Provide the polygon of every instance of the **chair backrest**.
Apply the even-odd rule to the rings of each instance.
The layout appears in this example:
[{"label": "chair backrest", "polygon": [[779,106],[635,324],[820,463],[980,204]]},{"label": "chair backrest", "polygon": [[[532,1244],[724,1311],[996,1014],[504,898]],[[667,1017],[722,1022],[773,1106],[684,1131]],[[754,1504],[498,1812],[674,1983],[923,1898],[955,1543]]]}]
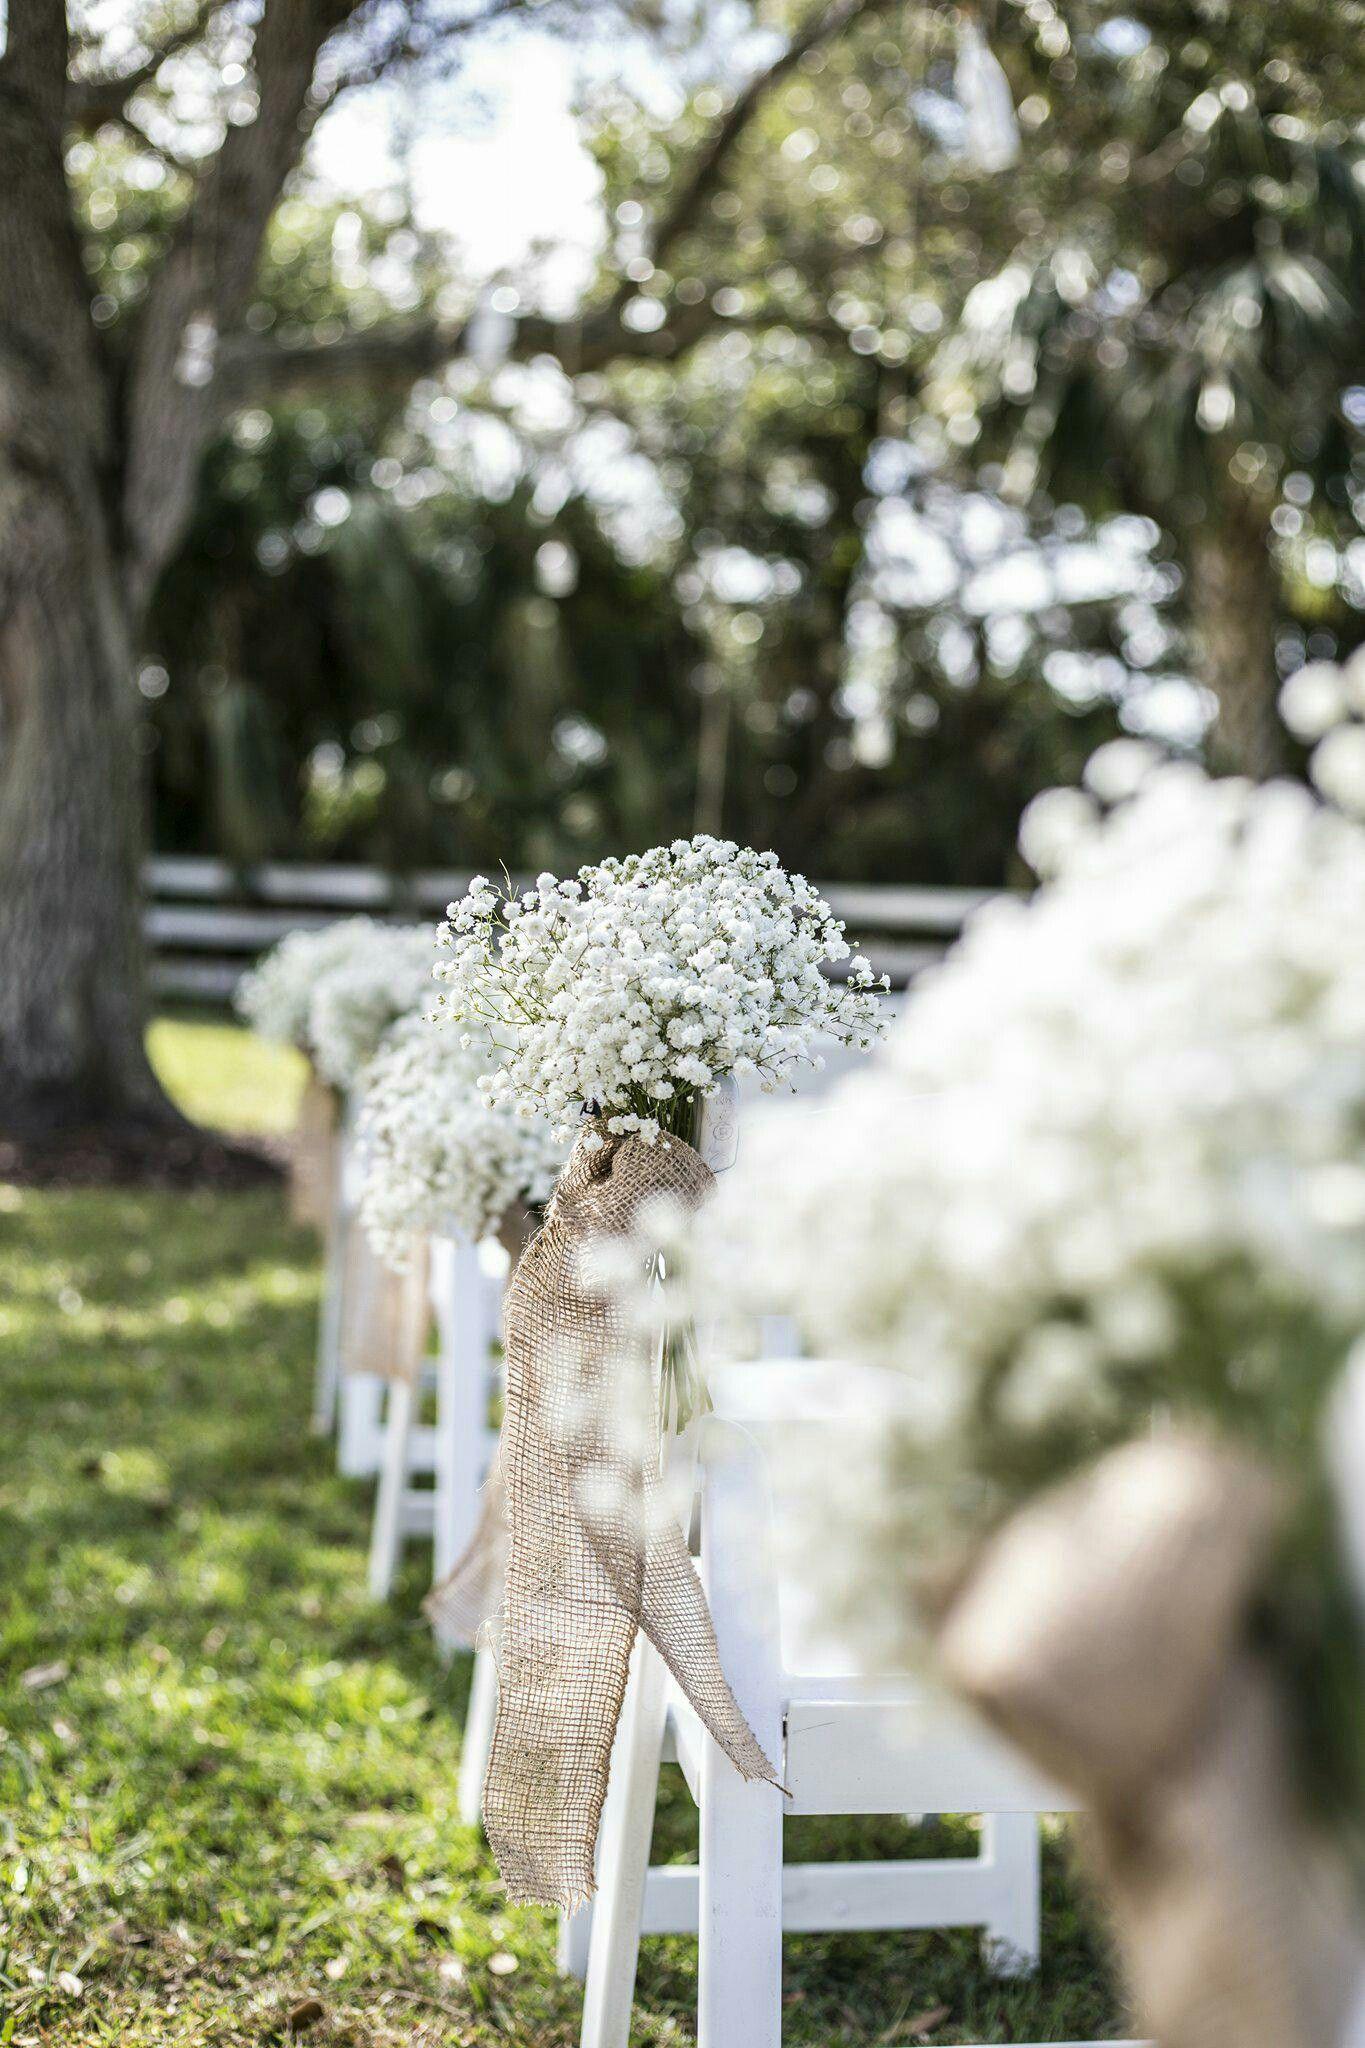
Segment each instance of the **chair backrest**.
[{"label": "chair backrest", "polygon": [[723,1539],[768,1564],[750,1574],[749,1601],[775,1607],[784,1672],[856,1680],[867,1673],[867,1659],[858,1646],[857,1599],[819,1568],[819,1528],[840,1513],[844,1490],[856,1491],[890,1419],[905,1406],[901,1375],[824,1360],[768,1359],[752,1365],[724,1367],[707,1375],[714,1408],[703,1443],[708,1474],[725,1473]]},{"label": "chair backrest", "polygon": [[[789,1706],[789,1736],[804,1713],[803,1755],[809,1756],[812,1732],[838,1751],[841,1738],[827,1709],[836,1702],[871,1712],[867,1740],[886,1755],[908,1740],[918,1746],[917,1783],[936,1785],[950,1810],[1063,1811],[1075,1803],[934,1682],[928,1654],[919,1670],[897,1675],[868,1652],[874,1636],[858,1593],[818,1566],[819,1532],[808,1527],[812,1486],[828,1486],[833,1471],[856,1489],[860,1458],[901,1399],[892,1382],[901,1376],[810,1361],[789,1361],[717,1376],[717,1410],[705,1420],[701,1443],[703,1566],[726,1667],[737,1657]],[[858,1776],[857,1760],[839,1756],[839,1767]],[[837,1507],[825,1499],[820,1506],[820,1526]],[[810,1810],[865,1810],[857,1806]],[[936,1767],[926,1776],[925,1755]]]}]

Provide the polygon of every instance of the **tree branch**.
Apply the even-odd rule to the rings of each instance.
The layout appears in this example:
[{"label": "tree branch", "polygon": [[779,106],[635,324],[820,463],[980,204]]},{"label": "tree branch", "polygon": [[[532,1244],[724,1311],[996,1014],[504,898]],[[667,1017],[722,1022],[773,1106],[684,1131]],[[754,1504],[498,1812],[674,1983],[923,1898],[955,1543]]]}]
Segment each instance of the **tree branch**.
[{"label": "tree branch", "polygon": [[[281,345],[257,337],[235,336],[224,344],[222,396],[232,403],[302,394],[328,384],[395,382],[433,374],[465,352],[465,324],[429,321],[387,324],[326,344]],[[690,306],[674,300],[660,329],[640,333],[624,325],[623,309],[636,294],[634,283],[622,279],[609,300],[576,320],[553,322],[536,315],[519,319],[510,351],[519,361],[550,353],[574,373],[599,370],[616,360],[677,361],[721,320],[707,298]],[[651,257],[658,266],[677,240],[692,227],[723,178],[732,152],[767,94],[812,50],[848,31],[856,23],[894,4],[894,0],[840,0],[818,11],[777,57],[748,83],[695,156],[678,195],[656,230]],[[512,11],[523,0],[498,0],[499,11]]]},{"label": "tree branch", "polygon": [[420,4],[410,6],[386,45],[328,79],[317,103],[321,111],[343,93],[378,81],[403,65],[431,58],[447,48],[454,49],[473,31],[483,29],[527,10],[536,0],[490,0],[483,11],[451,19],[444,11],[430,16]]},{"label": "tree branch", "polygon": [[[438,321],[398,322],[319,345],[286,346],[240,332],[270,214],[319,109],[360,74],[317,65],[324,42],[362,9],[365,0],[266,0],[255,40],[259,116],[248,128],[230,130],[148,295],[134,340],[130,366],[124,510],[135,602],[142,603],[188,518],[200,456],[214,425],[235,404],[349,382],[398,384],[435,373],[467,347],[464,324]],[[598,370],[617,359],[675,362],[720,320],[707,294],[696,304],[671,303],[659,328],[639,333],[624,318],[636,287],[624,278],[606,301],[570,322],[529,315],[518,322],[511,351],[520,360],[553,353],[571,373]],[[836,0],[818,10],[773,62],[748,82],[695,157],[654,236],[656,263],[699,220],[737,145],[766,96],[808,53],[892,4],[895,0]],[[438,22],[446,39],[518,10],[527,0],[490,0],[476,13]],[[419,15],[411,9],[402,36],[384,52],[385,63],[407,48]]]},{"label": "tree branch", "polygon": [[[217,393],[225,411],[247,402],[268,403],[286,397],[302,397],[328,388],[400,386],[437,373],[467,352],[467,326],[465,322],[421,321],[387,322],[329,343],[281,344],[262,337],[238,333],[224,339]],[[707,302],[676,307],[662,329],[640,334],[623,326],[612,304],[580,320],[554,321],[538,314],[518,320],[509,353],[519,362],[550,354],[572,374],[602,370],[615,360],[677,361],[720,321]]]},{"label": "tree branch", "polygon": [[406,385],[436,372],[464,351],[464,324],[429,320],[389,322],[324,343],[283,344],[264,337],[240,333],[225,337],[220,352],[218,395],[226,410],[246,402],[266,402],[360,384],[369,388]]},{"label": "tree branch", "polygon": [[706,143],[698,151],[672,202],[656,226],[652,240],[651,260],[661,269],[676,243],[697,224],[703,208],[722,183],[734,149],[767,95],[798,65],[808,53],[843,35],[859,21],[886,9],[893,0],[835,0],[835,4],[819,9],[773,62],[754,76],[732,102]]},{"label": "tree branch", "polygon": [[201,453],[223,406],[214,388],[217,334],[238,326],[251,298],[263,239],[286,178],[300,155],[316,112],[309,99],[320,51],[330,36],[352,16],[361,0],[267,0],[255,33],[254,67],[259,112],[250,125],[230,128],[216,156],[203,173],[192,205],[151,287],[134,335],[129,371],[124,517],[135,605],[144,603],[156,576],[178,540],[191,506]]}]

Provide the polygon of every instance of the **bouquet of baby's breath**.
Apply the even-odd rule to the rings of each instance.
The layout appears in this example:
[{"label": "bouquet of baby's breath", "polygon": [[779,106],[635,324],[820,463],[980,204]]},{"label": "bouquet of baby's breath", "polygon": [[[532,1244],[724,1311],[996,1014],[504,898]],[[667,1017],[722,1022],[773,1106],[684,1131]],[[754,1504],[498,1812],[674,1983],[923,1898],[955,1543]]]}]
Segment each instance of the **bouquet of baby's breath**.
[{"label": "bouquet of baby's breath", "polygon": [[343,1089],[355,1088],[391,1026],[400,1018],[420,1014],[431,1003],[435,945],[434,927],[379,927],[368,944],[327,976],[318,986],[311,1008],[309,1024],[315,1062],[321,1075]]},{"label": "bouquet of baby's breath", "polygon": [[[696,1143],[704,1103],[728,1079],[753,1076],[765,1090],[782,1085],[802,1063],[821,1065],[820,1040],[866,1049],[880,1032],[879,1000],[868,962],[850,958],[843,927],[806,878],[785,872],[776,856],[703,835],[583,869],[564,882],[546,874],[521,895],[477,877],[440,932],[440,1009],[489,1035],[498,1063],[478,1084],[489,1102],[545,1119],[567,1136],[586,1114],[595,1120],[585,1143],[635,1136],[650,1145],[669,1135]],[[696,1399],[690,1366],[674,1346],[665,1373],[665,1405],[685,1421]],[[832,980],[825,970],[846,964],[846,979]]]},{"label": "bouquet of baby's breath", "polygon": [[803,1062],[820,1064],[819,1038],[866,1048],[879,1034],[878,1006],[868,962],[855,959],[842,983],[827,979],[824,968],[850,959],[842,925],[803,876],[787,874],[774,855],[703,836],[581,869],[572,881],[541,875],[531,891],[501,894],[479,876],[440,931],[440,1009],[485,1025],[501,1058],[483,1086],[490,1096],[570,1128],[585,1109],[602,1118],[606,1131],[655,1141],[662,1132],[693,1132],[699,1103],[726,1077],[756,1076],[767,1088],[780,1084]]},{"label": "bouquet of baby's breath", "polygon": [[367,916],[338,921],[318,928],[294,930],[278,941],[238,983],[234,998],[235,1007],[246,1022],[264,1038],[312,1052],[310,1023],[313,1001],[318,988],[332,972],[349,965],[371,945],[380,925]]},{"label": "bouquet of baby's breath", "polygon": [[322,1080],[344,1091],[353,1087],[389,1027],[400,1017],[420,1009],[432,993],[435,930],[428,926],[392,926],[367,917],[356,917],[321,928],[288,933],[239,984],[235,1000],[239,1012],[262,1036],[297,1046],[308,1055]]},{"label": "bouquet of baby's breath", "polygon": [[428,1232],[455,1231],[475,1242],[496,1232],[508,1212],[520,1204],[535,1209],[546,1201],[566,1153],[544,1119],[522,1117],[486,1102],[477,1085],[496,1057],[482,1033],[457,1033],[416,1016],[395,1024],[366,1070],[358,1128],[363,1162],[362,1217],[373,1243],[390,1264],[401,1267],[409,1261],[415,1241]]},{"label": "bouquet of baby's breath", "polygon": [[754,1129],[741,1163],[696,1225],[693,1285],[743,1311],[793,1314],[812,1353],[878,1364],[903,1376],[905,1405],[868,1462],[812,1494],[813,1562],[859,1593],[863,1618],[900,1658],[917,1632],[906,1581],[914,1561],[950,1559],[1106,1452],[1160,1427],[1234,1441],[1278,1474],[1299,1510],[1265,1597],[1265,1628],[1281,1650],[1338,1812],[1359,1811],[1365,1782],[1360,1629],[1350,1615],[1323,1472],[1324,1416],[1344,1362],[1365,1329],[1365,827],[1343,808],[1365,809],[1365,730],[1346,715],[1365,694],[1365,670],[1308,674],[1288,691],[1287,712],[1323,742],[1312,768],[1320,789],[1215,778],[1120,741],[1093,760],[1085,789],[1049,793],[1026,814],[1020,843],[1044,878],[1036,896],[983,909],[946,963],[922,977],[884,1054],[834,1090],[820,1132]]}]

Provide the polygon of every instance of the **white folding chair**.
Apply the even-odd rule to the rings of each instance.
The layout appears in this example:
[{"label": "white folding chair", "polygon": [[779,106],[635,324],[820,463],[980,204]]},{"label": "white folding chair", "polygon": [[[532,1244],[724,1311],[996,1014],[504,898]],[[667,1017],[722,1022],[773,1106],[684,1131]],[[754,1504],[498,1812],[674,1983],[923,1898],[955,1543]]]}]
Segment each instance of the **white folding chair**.
[{"label": "white folding chair", "polygon": [[[696,1932],[695,1896],[686,1901],[671,1869],[650,1872],[649,1893],[654,1905],[645,1909],[665,1916],[644,1929],[650,1933]],[[572,1914],[560,1912],[557,1937],[556,1962],[559,1973],[585,1979],[588,1966],[595,1901],[589,1901]],[[799,1331],[790,1317],[774,1315],[761,1317],[757,1333],[759,1357],[766,1361],[790,1360],[799,1356]],[[496,1712],[496,1674],[490,1660],[487,1682],[492,1687],[478,1795],[481,1801],[482,1770],[486,1769],[487,1751],[492,1739],[492,1719]],[[679,1911],[683,1912],[685,1924],[673,1925]],[[474,1804],[472,1818],[480,1818],[480,1804]],[[665,1896],[677,1902],[668,1907],[661,1903]],[[472,1699],[470,1716],[473,1720],[474,1704]]]},{"label": "white folding chair", "polygon": [[[496,1439],[487,1422],[507,1256],[499,1245],[437,1237],[430,1248],[430,1291],[437,1333],[437,1356],[417,1379],[390,1382],[381,1426],[382,1452],[372,1528],[368,1581],[372,1598],[388,1597],[406,1540],[425,1537],[433,1542],[434,1577],[439,1580],[450,1570],[474,1533],[480,1493]],[[420,1422],[423,1398],[434,1391],[436,1410],[434,1426]],[[428,1489],[413,1482],[429,1474],[434,1482]]]},{"label": "white folding chair", "polygon": [[[725,1672],[758,1738],[781,1768],[788,1794],[742,1780],[708,1736],[648,1644],[639,1644],[617,1743],[600,1843],[585,1995],[582,2048],[627,2048],[640,1935],[644,1933],[698,1933],[698,2048],[779,2048],[783,1933],[838,1929],[980,1927],[997,1974],[1025,1972],[1037,1963],[1039,1942],[1038,1814],[1068,1803],[966,1713],[913,1679],[869,1677],[831,1637],[780,1541],[783,1482],[811,1468],[792,1452],[802,1432],[817,1431],[828,1456],[852,1414],[872,1427],[896,1394],[893,1376],[803,1362],[712,1375],[716,1412],[701,1426],[700,1561]],[[976,1858],[783,1866],[783,1814],[896,1814],[946,1811],[982,1814],[981,1854]],[[699,1865],[650,1870],[648,1861],[660,1760],[668,1736],[700,1812]]]},{"label": "white folding chair", "polygon": [[434,1522],[434,1490],[416,1486],[416,1480],[433,1472],[436,1430],[420,1420],[424,1404],[438,1383],[432,1365],[425,1362],[414,1379],[398,1378],[388,1384],[381,1425],[382,1450],[372,1518],[367,1580],[370,1596],[378,1601],[389,1597],[407,1540],[431,1536]]}]

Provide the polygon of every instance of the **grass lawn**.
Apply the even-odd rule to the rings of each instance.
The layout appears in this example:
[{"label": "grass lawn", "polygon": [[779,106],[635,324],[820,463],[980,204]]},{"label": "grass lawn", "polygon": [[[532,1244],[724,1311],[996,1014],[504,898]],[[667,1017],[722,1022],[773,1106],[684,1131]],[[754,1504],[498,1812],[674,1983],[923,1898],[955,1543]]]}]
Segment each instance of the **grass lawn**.
[{"label": "grass lawn", "polygon": [[[458,1823],[454,1793],[468,1660],[444,1671],[417,1616],[424,1562],[416,1551],[392,1606],[371,1605],[362,1583],[369,1489],[334,1477],[330,1450],[305,1432],[319,1273],[314,1243],[288,1226],[277,1194],[34,1193],[0,1185],[0,1409],[7,1433],[0,1489],[0,2043],[204,2048],[295,2039],[360,2048],[396,2043],[554,2048],[577,2040],[579,1989],[554,1976],[549,1916],[507,1905],[482,1839]],[[1038,1983],[1006,1991],[982,1976],[969,1936],[803,1938],[788,1944],[786,2040],[800,2048],[1082,2038],[1121,2031],[1094,1937],[1056,1845],[1049,1846],[1047,1962]],[[191,1114],[274,1133],[288,1125],[298,1071],[230,1027],[170,1019],[156,1027],[153,1056]],[[658,2046],[690,2040],[694,1944],[673,1940],[645,1944],[635,2042]],[[933,1853],[967,1837],[963,1822],[917,1831],[892,1823],[790,1824],[795,1855]],[[671,1782],[662,1801],[657,1854],[684,1858],[696,1839],[686,1796]]]}]

